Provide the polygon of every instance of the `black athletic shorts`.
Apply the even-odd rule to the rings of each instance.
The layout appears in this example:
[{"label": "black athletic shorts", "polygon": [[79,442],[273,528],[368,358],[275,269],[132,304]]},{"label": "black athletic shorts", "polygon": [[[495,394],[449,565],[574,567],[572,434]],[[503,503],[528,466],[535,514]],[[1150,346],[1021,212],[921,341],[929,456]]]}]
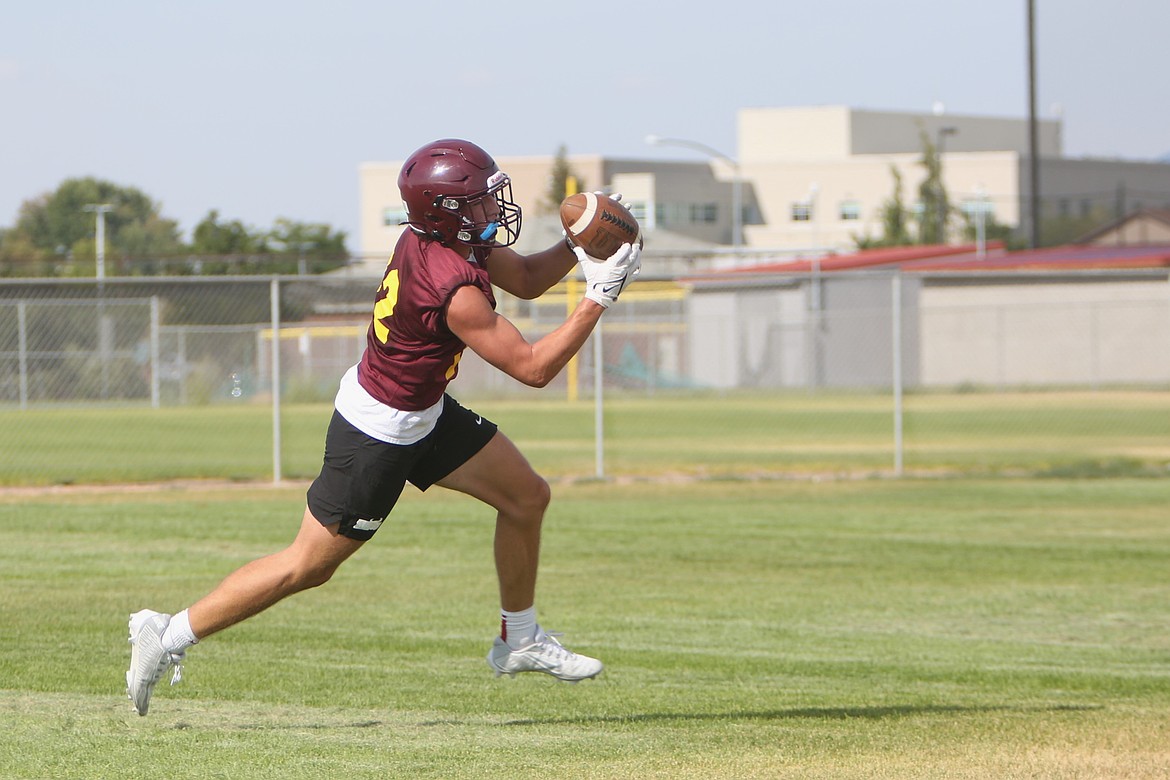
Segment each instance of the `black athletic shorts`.
[{"label": "black athletic shorts", "polygon": [[483,448],[498,430],[496,425],[462,406],[448,395],[444,395],[442,411],[434,429],[420,441],[409,445],[390,444],[370,437],[353,426],[335,410],[327,432],[322,470],[307,491],[308,508],[315,518],[324,526],[339,524],[340,535],[363,541],[370,539],[391,511],[407,481],[424,491],[463,464]]}]

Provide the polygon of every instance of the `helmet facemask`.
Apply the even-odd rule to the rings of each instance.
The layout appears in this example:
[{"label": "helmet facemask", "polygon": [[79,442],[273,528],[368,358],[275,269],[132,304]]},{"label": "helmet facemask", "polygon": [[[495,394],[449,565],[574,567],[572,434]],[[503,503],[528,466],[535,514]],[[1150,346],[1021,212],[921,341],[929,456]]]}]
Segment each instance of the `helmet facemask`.
[{"label": "helmet facemask", "polygon": [[471,246],[508,246],[516,242],[520,234],[522,215],[520,207],[512,200],[511,183],[507,176],[500,171],[490,178],[488,191],[482,194],[464,197],[452,196],[441,196],[436,199],[436,207],[459,216],[459,226],[453,237],[455,241]]}]

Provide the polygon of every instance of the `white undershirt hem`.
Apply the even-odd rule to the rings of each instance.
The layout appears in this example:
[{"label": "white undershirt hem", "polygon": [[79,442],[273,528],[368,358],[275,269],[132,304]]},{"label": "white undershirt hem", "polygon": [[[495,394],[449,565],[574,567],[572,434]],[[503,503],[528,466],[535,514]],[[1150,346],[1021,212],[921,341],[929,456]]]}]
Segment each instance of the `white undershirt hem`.
[{"label": "white undershirt hem", "polygon": [[369,394],[360,384],[357,377],[358,366],[354,365],[342,376],[335,402],[335,408],[350,424],[370,437],[390,444],[407,445],[418,442],[433,430],[442,411],[443,399],[427,409],[412,411],[397,410],[379,401]]}]

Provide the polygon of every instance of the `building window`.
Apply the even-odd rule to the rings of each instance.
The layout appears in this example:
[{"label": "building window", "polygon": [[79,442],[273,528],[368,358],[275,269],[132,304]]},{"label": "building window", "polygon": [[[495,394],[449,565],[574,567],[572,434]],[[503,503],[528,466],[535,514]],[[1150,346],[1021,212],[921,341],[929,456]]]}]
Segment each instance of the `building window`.
[{"label": "building window", "polygon": [[394,227],[401,225],[407,219],[407,215],[405,209],[401,207],[388,207],[383,210],[383,226]]},{"label": "building window", "polygon": [[[718,222],[718,205],[714,203],[674,203],[654,202],[655,224],[659,226],[695,224],[709,224]],[[646,210],[646,205],[642,204],[641,210],[636,209],[639,204],[635,203],[630,213],[641,221]]]},{"label": "building window", "polygon": [[717,222],[717,204],[713,203],[702,203],[700,204],[691,204],[690,209],[690,221],[693,223],[709,224]]},{"label": "building window", "polygon": [[662,226],[671,224],[667,217],[667,213],[666,204],[662,202],[655,202],[655,221],[657,225]]},{"label": "building window", "polygon": [[632,216],[641,223],[646,221],[648,213],[648,204],[643,201],[635,201],[630,201],[630,211]]},{"label": "building window", "polygon": [[812,203],[805,201],[801,201],[792,203],[791,210],[791,220],[795,222],[803,222],[812,220]]},{"label": "building window", "polygon": [[859,201],[850,199],[841,202],[839,209],[839,218],[843,221],[852,221],[861,219],[861,207]]}]

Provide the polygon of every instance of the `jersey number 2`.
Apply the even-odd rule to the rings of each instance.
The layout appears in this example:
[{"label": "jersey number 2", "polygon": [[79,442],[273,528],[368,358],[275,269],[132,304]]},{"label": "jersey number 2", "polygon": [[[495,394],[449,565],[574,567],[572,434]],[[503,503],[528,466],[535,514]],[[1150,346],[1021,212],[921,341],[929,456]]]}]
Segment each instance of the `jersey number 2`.
[{"label": "jersey number 2", "polygon": [[[386,344],[389,339],[389,329],[381,320],[389,318],[393,315],[399,290],[399,280],[398,269],[391,269],[386,274],[380,288],[386,290],[386,295],[375,303],[373,314],[373,324],[375,336],[381,344]],[[457,371],[462,352],[455,355],[452,365],[445,371],[445,376],[448,381],[452,379]]]},{"label": "jersey number 2", "polygon": [[386,291],[386,296],[376,302],[373,313],[373,322],[375,337],[383,344],[387,343],[389,336],[389,328],[381,321],[392,316],[395,308],[398,294],[399,283],[398,270],[393,268],[387,272],[380,287]]}]

